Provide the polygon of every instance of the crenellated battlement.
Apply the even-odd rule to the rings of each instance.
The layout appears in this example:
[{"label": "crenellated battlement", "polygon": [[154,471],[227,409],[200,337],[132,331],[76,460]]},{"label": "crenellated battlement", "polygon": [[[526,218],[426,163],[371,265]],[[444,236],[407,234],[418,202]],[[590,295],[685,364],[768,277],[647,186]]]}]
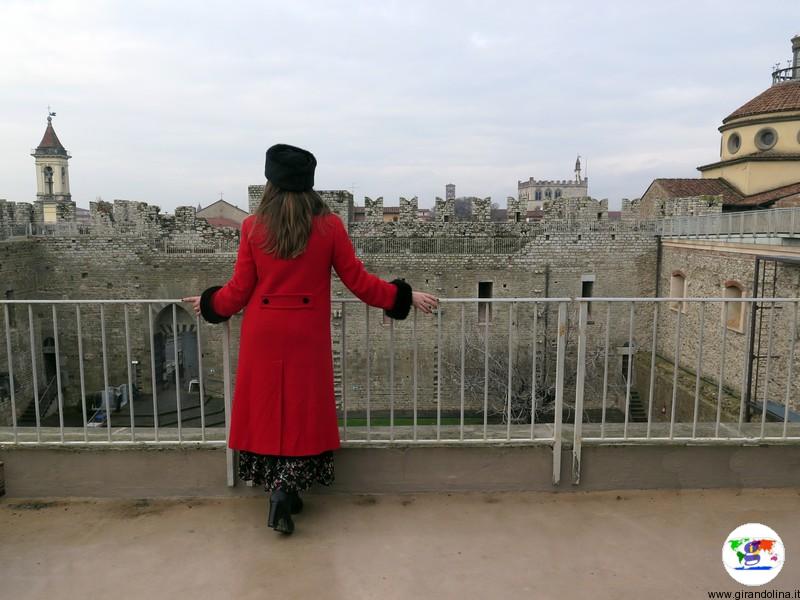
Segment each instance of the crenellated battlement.
[{"label": "crenellated battlement", "polygon": [[[380,245],[379,239],[409,239],[408,251],[432,252],[441,245],[411,241],[415,239],[497,238],[503,240],[587,232],[603,235],[627,231],[650,236],[655,229],[651,219],[642,212],[641,201],[624,200],[621,220],[611,222],[608,215],[608,201],[589,198],[563,198],[544,202],[541,221],[529,221],[525,200],[507,197],[505,215],[502,220],[492,219],[491,197],[466,199],[471,203],[471,218],[459,218],[455,212],[456,199],[437,198],[430,216],[420,216],[419,197],[400,197],[397,206],[386,206],[383,197],[364,197],[363,219],[355,219],[356,208],[351,192],[340,190],[317,191],[331,209],[343,220],[360,249],[367,251]],[[44,224],[37,221],[34,206],[0,200],[0,238],[29,235],[54,235],[135,236],[147,239],[153,248],[174,252],[236,251],[240,234],[238,229],[212,226],[205,218],[199,217],[194,206],[179,206],[170,214],[163,214],[159,206],[139,201],[116,199],[112,203],[100,200],[90,203],[90,220],[88,224],[79,224],[66,215],[58,223]],[[513,243],[507,241],[490,244],[485,251],[494,252],[518,247],[525,242]],[[264,186],[250,186],[248,190],[253,210],[258,207],[253,201],[263,195]],[[465,242],[458,246],[466,249],[471,246]]]}]

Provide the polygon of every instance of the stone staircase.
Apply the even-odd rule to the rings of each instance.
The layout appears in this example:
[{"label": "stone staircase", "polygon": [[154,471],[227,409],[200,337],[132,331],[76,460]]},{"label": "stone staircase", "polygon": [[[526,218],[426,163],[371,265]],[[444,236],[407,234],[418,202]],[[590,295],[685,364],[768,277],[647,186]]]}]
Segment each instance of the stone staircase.
[{"label": "stone staircase", "polygon": [[629,422],[647,422],[647,409],[640,396],[639,392],[631,389],[629,403]]}]

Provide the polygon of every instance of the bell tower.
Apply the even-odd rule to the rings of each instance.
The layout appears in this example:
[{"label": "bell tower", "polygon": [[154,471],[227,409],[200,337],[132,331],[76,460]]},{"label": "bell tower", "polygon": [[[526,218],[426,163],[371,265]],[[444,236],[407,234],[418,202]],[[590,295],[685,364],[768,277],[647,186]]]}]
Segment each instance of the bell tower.
[{"label": "bell tower", "polygon": [[38,222],[49,223],[65,220],[74,220],[74,204],[71,199],[68,161],[71,157],[58,138],[52,124],[52,118],[56,115],[48,109],[47,127],[39,145],[30,153],[35,159],[35,165],[37,181],[36,214]]}]

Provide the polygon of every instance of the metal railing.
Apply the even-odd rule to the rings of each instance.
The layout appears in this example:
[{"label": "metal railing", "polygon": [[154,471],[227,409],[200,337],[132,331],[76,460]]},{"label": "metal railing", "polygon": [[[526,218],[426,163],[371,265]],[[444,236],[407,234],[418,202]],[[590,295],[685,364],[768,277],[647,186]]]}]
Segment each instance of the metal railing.
[{"label": "metal railing", "polygon": [[710,215],[674,217],[662,219],[658,222],[658,232],[663,237],[708,238],[712,237],[746,241],[746,240],[761,237],[800,237],[800,208],[780,208],[773,209],[721,213]]},{"label": "metal railing", "polygon": [[[580,482],[581,447],[587,444],[800,443],[800,414],[796,413],[800,384],[796,379],[799,298],[441,298],[438,310],[422,318],[415,308],[404,321],[374,318],[377,309],[352,298],[333,298],[333,344],[340,354],[334,372],[340,375],[337,405],[342,446],[387,445],[542,445],[552,449],[554,485],[560,481],[562,442],[571,443],[573,482]],[[204,362],[203,340],[212,334],[198,315],[178,317],[180,299],[141,300],[1,300],[9,384],[11,428],[0,428],[0,446],[201,445],[226,446],[228,485],[234,485],[234,453],[227,445],[233,394],[231,321],[220,327],[222,384],[220,404],[224,428],[208,424],[206,408],[211,369]],[[148,364],[152,414],[139,414],[148,404],[131,393],[126,414],[113,413],[108,392],[102,395],[105,431],[92,425],[87,406],[87,360],[96,386],[105,390],[124,379],[128,390],[136,390],[134,366]],[[45,425],[39,407],[40,348],[35,336],[53,330],[58,422]],[[166,396],[158,381],[159,361],[180,365],[190,342],[196,345],[198,377],[189,383],[178,367],[169,376],[174,382],[174,398]],[[81,425],[65,423],[63,355],[67,364],[77,362],[79,382],[71,385],[80,399]],[[30,400],[36,409],[34,428],[19,425],[16,406]],[[175,426],[159,422],[165,403],[174,402]],[[179,324],[194,324],[194,330],[179,340]],[[199,393],[198,406],[192,406],[191,387]],[[118,342],[119,351],[109,351],[109,338]],[[644,400],[638,417],[635,409],[640,393]],[[18,318],[19,307],[27,308],[27,320]],[[156,347],[157,338],[169,354]]]},{"label": "metal railing", "polygon": [[[374,334],[370,332],[370,314],[375,310],[364,304],[363,346],[365,357],[363,405],[358,413],[364,413],[364,425],[358,428],[348,424],[353,410],[348,403],[348,336],[347,331],[348,305],[361,302],[352,298],[333,301],[341,304],[341,322],[340,349],[342,378],[341,393],[341,409],[343,414],[342,443],[355,445],[372,443],[433,444],[544,444],[553,447],[553,483],[558,483],[560,476],[561,432],[563,407],[568,298],[442,298],[435,315],[433,359],[435,363],[435,396],[431,399],[436,410],[428,425],[420,424],[419,371],[419,343],[420,339],[418,311],[413,309],[408,323],[397,324],[388,318],[388,335],[384,335],[388,359],[387,381],[388,385],[387,411],[388,424],[375,427],[372,418],[376,409],[372,389],[372,351]],[[404,348],[411,362],[411,402],[409,423],[403,426],[396,424],[396,392],[397,332],[401,326],[410,337],[410,348]],[[492,361],[491,323],[500,321],[505,317],[507,342],[503,344],[504,360],[501,365]],[[447,330],[458,337],[458,343],[449,350],[452,363],[443,367],[443,311],[448,306],[458,307]],[[444,404],[443,382],[449,375],[449,391],[458,397],[458,404],[453,409],[455,423],[445,423],[442,408]],[[525,327],[530,339],[521,340],[515,337],[520,323],[515,320],[519,307],[527,307],[531,316]],[[546,400],[552,404],[553,422],[537,422],[536,412]],[[541,341],[547,338],[547,320],[540,312],[547,314],[552,311],[554,320],[551,344]],[[527,380],[524,394],[514,394],[514,374]],[[555,344],[555,372],[548,373],[545,358]],[[517,411],[530,416],[522,422],[512,416],[512,402]],[[472,426],[465,423],[469,411],[482,419]],[[478,320],[467,316],[467,306],[478,308]],[[490,425],[489,416],[493,410],[503,415]],[[467,374],[469,368],[471,388],[479,393],[467,393]],[[502,315],[493,307],[507,305],[508,314]],[[524,361],[518,359],[524,343],[527,343]],[[467,407],[467,395],[471,396],[472,412]],[[482,354],[482,361],[471,360]],[[468,367],[467,347],[471,354]]]},{"label": "metal railing", "polygon": [[773,85],[779,83],[800,79],[800,66],[792,66],[787,68],[777,69],[772,72]]},{"label": "metal railing", "polygon": [[[5,351],[9,382],[11,429],[4,438],[0,438],[0,444],[46,444],[69,445],[100,444],[166,444],[192,442],[222,444],[226,442],[222,436],[211,434],[205,424],[204,385],[205,381],[202,363],[200,317],[195,315],[195,331],[200,373],[197,383],[200,397],[199,408],[201,427],[187,435],[182,426],[182,403],[183,397],[180,369],[174,369],[175,399],[177,415],[176,439],[164,438],[158,422],[159,414],[157,372],[155,360],[153,310],[154,305],[172,306],[172,343],[174,364],[178,364],[177,309],[180,300],[34,300],[2,301],[5,338]],[[109,396],[109,357],[106,313],[109,307],[121,307],[123,311],[126,377],[127,390],[134,390],[132,368],[139,361],[133,361],[131,354],[130,307],[135,306],[145,309],[149,342],[153,427],[137,427],[133,393],[128,396],[129,415],[115,430]],[[36,338],[33,307],[50,306],[52,312],[47,327],[52,328],[55,359],[58,427],[43,427],[40,408],[39,377],[40,373]],[[99,307],[99,319],[103,391],[101,395],[105,416],[105,434],[90,433],[91,424],[87,412],[87,387],[85,381],[87,353],[85,346],[84,320],[86,307]],[[35,414],[34,432],[18,426],[16,371],[13,363],[23,349],[13,347],[11,331],[16,331],[20,340],[23,336],[18,325],[12,328],[9,308],[27,306],[28,326],[28,357],[31,369],[27,372]],[[79,393],[82,418],[82,427],[65,427],[64,416],[62,369],[62,354],[73,358],[77,355],[80,389]],[[73,308],[74,328],[68,332],[75,335],[75,348],[67,350],[60,346],[58,307]],[[40,328],[46,324],[42,318]],[[62,309],[61,319],[66,318]],[[226,402],[226,423],[228,406]]]},{"label": "metal railing", "polygon": [[[800,381],[796,381],[799,298],[578,298],[578,365],[575,402],[576,415],[573,439],[573,482],[580,483],[581,444],[636,443],[664,444],[681,443],[704,444],[736,443],[800,443],[800,417],[796,404],[800,394]],[[584,385],[588,372],[586,354],[590,305],[606,307],[604,344],[599,344],[605,355],[604,374],[608,375],[609,333],[612,311],[627,313],[627,319],[629,357],[639,356],[646,368],[646,381],[634,386],[646,393],[646,419],[632,423],[633,359],[627,361],[622,423],[608,423],[606,419],[607,399],[606,377],[600,387],[602,415],[599,422],[585,423],[584,411],[587,401]],[[662,404],[661,419],[654,412],[656,402]]]}]

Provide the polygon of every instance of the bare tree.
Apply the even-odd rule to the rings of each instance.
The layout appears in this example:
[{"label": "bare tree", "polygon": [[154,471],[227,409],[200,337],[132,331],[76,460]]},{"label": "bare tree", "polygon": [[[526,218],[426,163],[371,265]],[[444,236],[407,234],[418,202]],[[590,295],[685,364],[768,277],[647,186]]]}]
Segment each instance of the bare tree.
[{"label": "bare tree", "polygon": [[[487,416],[505,423],[509,420],[513,423],[530,423],[531,412],[535,405],[536,422],[552,420],[556,391],[556,341],[552,336],[540,335],[536,345],[536,373],[534,378],[530,341],[525,348],[520,344],[512,345],[511,368],[511,398],[510,407],[508,400],[509,360],[507,344],[493,346],[490,341],[487,361],[484,336],[479,326],[464,333],[465,355],[471,357],[464,376],[465,395],[481,397],[487,392]],[[597,344],[586,350],[585,388],[585,405],[601,398],[605,380],[607,407],[617,401],[625,392],[625,381],[621,374],[610,366],[606,374],[605,347]],[[566,336],[564,391],[563,397],[564,419],[571,422],[574,417],[574,396],[577,368],[577,328],[569,327]],[[442,352],[442,380],[457,388],[461,385],[460,349],[455,352]],[[585,410],[582,418],[587,421]]]}]

